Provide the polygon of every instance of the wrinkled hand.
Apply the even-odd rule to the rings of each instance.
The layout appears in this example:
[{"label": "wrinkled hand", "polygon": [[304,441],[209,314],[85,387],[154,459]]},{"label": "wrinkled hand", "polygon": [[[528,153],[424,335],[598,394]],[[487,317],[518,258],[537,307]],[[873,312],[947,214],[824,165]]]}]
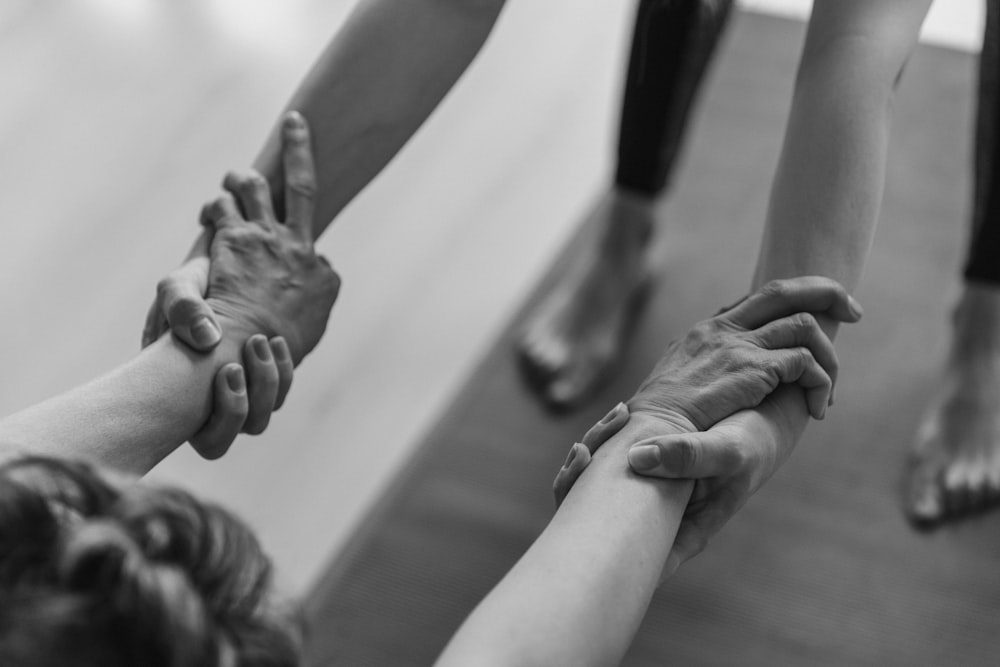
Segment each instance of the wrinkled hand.
[{"label": "wrinkled hand", "polygon": [[[785,462],[795,446],[801,430],[782,410],[777,399],[782,392],[795,391],[792,387],[779,387],[760,402],[737,407],[706,431],[666,435],[642,440],[630,446],[628,462],[635,473],[652,477],[695,480],[695,486],[663,573],[666,578],[681,564],[702,551],[709,540]],[[815,319],[782,316],[786,309],[774,306],[775,299],[803,309],[812,307],[842,321],[856,321],[861,315],[861,307],[834,282],[815,278],[802,278],[770,284],[717,316],[746,317],[746,307],[780,318],[781,327],[812,329]],[[558,505],[590,462],[592,454],[628,422],[630,409],[618,406],[584,436],[583,443],[575,443],[553,486]],[[694,420],[714,417],[706,411],[678,412],[674,403],[652,392],[677,390],[678,383],[664,375],[671,366],[665,358],[631,401],[632,414],[644,409],[661,416],[674,426],[693,415],[689,430],[694,431]],[[721,383],[707,371],[712,365],[705,363],[693,366],[706,374],[703,378],[730,402],[739,395],[729,383]],[[720,344],[707,348],[706,354],[718,354],[721,349],[738,350],[756,363],[770,363],[744,346],[735,348]],[[763,375],[744,372],[740,379],[746,387],[759,390]],[[831,383],[836,376],[836,356],[832,356],[822,368],[834,370]],[[717,395],[701,395],[701,401],[713,401]],[[791,340],[792,331],[779,335],[778,339]],[[752,390],[743,396],[748,401],[758,395]],[[826,406],[809,401],[809,409]],[[679,346],[677,342],[668,349],[668,355]],[[819,333],[829,343],[821,329]]]},{"label": "wrinkled hand", "polygon": [[[253,336],[246,341],[243,353],[244,370],[235,362],[218,370],[214,384],[213,412],[208,422],[191,440],[192,445],[203,458],[214,459],[224,454],[240,432],[259,434],[267,427],[272,412],[282,406],[293,378],[294,370],[291,350],[282,337]],[[206,218],[207,205],[202,220],[206,226],[183,264],[159,282],[156,297],[148,312],[142,338],[142,347],[147,346],[168,331],[194,349],[207,353],[222,340],[222,327],[204,296],[209,291],[210,249],[215,230]],[[285,127],[284,157],[286,170],[295,169],[295,179],[290,179],[288,189],[302,192],[303,198],[310,199],[315,180],[307,134],[302,132],[296,121]],[[223,186],[233,194],[244,188],[246,177],[228,176]],[[300,210],[299,214],[311,214]]]},{"label": "wrinkled hand", "polygon": [[[641,475],[671,479],[695,479],[695,486],[663,571],[663,579],[672,575],[681,564],[703,551],[709,541],[789,457],[799,436],[798,432],[777,406],[772,395],[755,409],[741,411],[724,419],[705,432],[646,439],[633,445],[628,458],[633,471]],[[625,404],[619,404],[604,419],[589,430],[581,442],[573,444],[566,462],[556,476],[553,488],[557,508],[589,464],[593,454],[627,424],[630,414]],[[655,467],[649,469],[631,452],[640,447],[654,447],[660,450]]]},{"label": "wrinkled hand", "polygon": [[315,253],[312,237],[312,224],[316,183],[308,129],[301,116],[292,112],[286,117],[283,128],[287,218],[283,223],[276,219],[267,182],[259,173],[228,174],[223,185],[229,192],[205,206],[202,213],[202,221],[215,230],[211,246],[207,303],[218,316],[249,335],[258,332],[270,336],[281,335],[286,341],[296,365],[315,347],[325,331],[330,312],[339,291],[339,278],[325,259]]},{"label": "wrinkled hand", "polygon": [[828,278],[813,276],[771,282],[730,308],[694,326],[686,335],[670,344],[660,360],[629,403],[633,413],[644,412],[688,431],[703,430],[739,410],[756,406],[782,383],[799,384],[805,391],[809,412],[815,419],[822,419],[831,400],[838,369],[837,358],[831,341],[819,325],[813,313],[821,313],[839,322],[855,322],[861,318],[861,307],[838,283]]},{"label": "wrinkled hand", "polygon": [[777,391],[755,409],[741,411],[722,420],[707,431],[646,439],[633,445],[628,456],[633,471],[641,475],[671,479],[694,479],[695,486],[665,568],[665,577],[673,573],[679,565],[701,552],[709,541],[790,456],[801,434],[776,402]]},{"label": "wrinkled hand", "polygon": [[225,365],[216,373],[213,389],[213,407],[211,416],[202,429],[190,439],[190,444],[205,459],[214,460],[224,455],[240,432],[259,434],[266,429],[272,412],[282,406],[293,379],[293,368],[290,352],[283,338],[277,337],[270,339],[258,334],[247,339],[243,351],[243,365],[234,362]]}]

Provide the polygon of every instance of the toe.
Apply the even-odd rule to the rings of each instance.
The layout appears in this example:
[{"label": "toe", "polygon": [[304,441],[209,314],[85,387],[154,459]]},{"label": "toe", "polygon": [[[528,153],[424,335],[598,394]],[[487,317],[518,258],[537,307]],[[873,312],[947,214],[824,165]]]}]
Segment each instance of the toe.
[{"label": "toe", "polygon": [[911,470],[907,486],[907,495],[904,503],[906,515],[912,524],[918,528],[928,528],[934,526],[944,518],[946,510],[942,493],[941,481],[937,469],[925,461],[911,463]]},{"label": "toe", "polygon": [[943,490],[944,502],[947,516],[954,518],[968,514],[972,510],[973,500],[971,491],[972,485],[970,467],[966,461],[959,460],[951,463],[943,472]]}]

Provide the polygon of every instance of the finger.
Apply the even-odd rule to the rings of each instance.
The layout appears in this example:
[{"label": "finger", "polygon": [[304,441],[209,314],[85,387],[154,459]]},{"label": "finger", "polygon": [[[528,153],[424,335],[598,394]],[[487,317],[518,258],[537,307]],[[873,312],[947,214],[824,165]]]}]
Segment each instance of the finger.
[{"label": "finger", "polygon": [[738,439],[731,432],[721,429],[711,429],[703,432],[653,437],[637,442],[629,449],[627,457],[631,468],[636,474],[669,479],[698,479],[735,474],[746,466],[746,457]]},{"label": "finger", "polygon": [[832,387],[832,379],[816,360],[807,348],[798,347],[765,352],[769,356],[763,363],[771,367],[782,383],[794,383],[802,387],[806,393],[806,399],[810,414],[816,419],[823,419],[830,399]]},{"label": "finger", "polygon": [[557,508],[560,506],[572,487],[591,461],[591,452],[584,443],[574,443],[564,464],[557,474],[553,484],[553,491]]},{"label": "finger", "polygon": [[273,358],[274,358],[278,374],[278,387],[274,407],[275,411],[281,408],[284,402],[293,380],[294,372],[294,366],[290,350],[287,343],[283,337],[278,336],[273,338],[269,341]]},{"label": "finger", "polygon": [[755,329],[773,320],[803,311],[823,313],[840,322],[857,322],[861,317],[863,312],[859,303],[847,293],[843,286],[832,279],[820,276],[807,276],[790,279],[770,281],[722,316],[737,325],[747,329]]},{"label": "finger", "polygon": [[161,301],[157,295],[147,313],[142,335],[141,347],[144,348],[154,342],[169,328],[166,320],[162,313]]},{"label": "finger", "polygon": [[221,328],[213,312],[204,299],[204,295],[207,290],[209,262],[207,257],[199,257],[189,261],[160,281],[157,286],[157,302],[161,306],[163,314],[173,333],[193,349],[206,352],[215,347],[221,339]]},{"label": "finger", "polygon": [[596,424],[589,429],[580,442],[588,449],[589,453],[593,453],[610,438],[620,431],[623,426],[629,421],[630,414],[626,404],[620,402]]},{"label": "finger", "polygon": [[746,301],[749,297],[749,295],[744,295],[738,299],[738,300],[731,304],[722,308],[715,313],[714,316],[722,315],[732,310]]},{"label": "finger", "polygon": [[811,313],[798,313],[793,315],[773,321],[752,332],[759,345],[772,350],[781,348],[804,347],[808,349],[814,358],[827,373],[835,385],[839,369],[839,362],[832,342]]},{"label": "finger", "polygon": [[252,170],[244,172],[229,171],[223,181],[222,187],[234,197],[247,220],[252,221],[275,221],[276,217],[274,213],[269,186],[265,178],[258,172]]},{"label": "finger", "polygon": [[282,126],[282,155],[286,190],[285,197],[286,217],[285,224],[296,231],[303,241],[313,242],[312,229],[317,188],[316,171],[312,152],[309,128],[303,116],[294,110],[285,115]]},{"label": "finger", "polygon": [[279,384],[279,373],[267,337],[257,334],[249,338],[244,347],[244,364],[246,368],[248,385],[249,411],[244,426],[244,432],[255,435],[263,432],[267,427],[276,402]]},{"label": "finger", "polygon": [[248,404],[244,371],[238,363],[231,363],[222,367],[216,374],[214,381],[213,406],[212,414],[205,426],[190,440],[191,445],[203,458],[211,460],[217,459],[226,453],[242,428],[248,412]]},{"label": "finger", "polygon": [[695,513],[685,515],[675,537],[674,542],[661,575],[661,583],[675,573],[679,566],[704,551],[709,542],[738,510],[740,506],[734,496],[720,495],[710,499],[710,503]]},{"label": "finger", "polygon": [[232,196],[227,193],[218,197],[207,204],[202,210],[201,218],[204,225],[210,225],[217,231],[229,226],[242,224],[245,222]]}]

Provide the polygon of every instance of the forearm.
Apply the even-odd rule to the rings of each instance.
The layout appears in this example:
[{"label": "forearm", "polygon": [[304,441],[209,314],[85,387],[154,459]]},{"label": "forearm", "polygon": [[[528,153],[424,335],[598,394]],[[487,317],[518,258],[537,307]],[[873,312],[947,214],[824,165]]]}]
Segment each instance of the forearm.
[{"label": "forearm", "polygon": [[[362,0],[291,98],[288,108],[300,111],[311,124],[319,185],[313,236],[319,236],[332,220],[389,162],[429,116],[478,53],[489,34],[503,5],[503,0]],[[280,156],[280,130],[276,126],[253,166],[266,176],[276,197],[285,189]]]},{"label": "forearm", "polygon": [[[859,283],[873,240],[883,192],[895,85],[913,46],[929,2],[925,0],[821,0],[816,2],[799,70],[780,160],[773,184],[764,235],[752,286],[754,290],[772,279],[819,274],[834,279],[853,292]],[[796,433],[800,433],[809,419],[800,389],[784,388],[774,397]],[[834,338],[838,325],[828,318],[819,317],[820,325]]]},{"label": "forearm", "polygon": [[191,351],[168,333],[123,365],[88,383],[0,420],[0,452],[5,456],[28,454],[82,459],[139,475],[145,474],[197,431],[210,414],[213,377],[222,364],[239,360],[239,343],[228,335],[211,354],[199,354]]},{"label": "forearm", "polygon": [[470,615],[439,660],[439,665],[616,665],[628,648],[656,588],[691,491],[692,483],[643,479],[630,472],[625,456],[629,445],[643,438],[664,433],[663,423],[635,414],[626,427],[599,450],[584,474],[580,477],[546,529],[509,573]]}]

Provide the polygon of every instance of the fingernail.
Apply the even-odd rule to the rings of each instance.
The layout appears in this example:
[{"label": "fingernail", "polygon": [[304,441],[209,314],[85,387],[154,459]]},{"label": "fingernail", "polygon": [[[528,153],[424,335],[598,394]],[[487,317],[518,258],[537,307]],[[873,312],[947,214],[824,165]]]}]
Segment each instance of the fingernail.
[{"label": "fingernail", "polygon": [[615,419],[624,407],[624,403],[620,402],[599,421],[599,425],[605,425],[609,423]]},{"label": "fingernail", "polygon": [[237,366],[238,367],[230,368],[227,372],[226,379],[230,390],[237,394],[242,394],[245,390],[246,387],[244,375],[242,368]]},{"label": "fingernail", "polygon": [[661,463],[660,448],[654,445],[633,446],[628,453],[628,460],[631,466],[637,470],[650,470],[657,467]]},{"label": "fingernail", "polygon": [[580,443],[574,443],[569,452],[566,460],[562,468],[569,468],[570,466],[576,458],[578,453],[578,446],[584,446]]},{"label": "fingernail", "polygon": [[834,385],[831,389],[831,390],[828,402],[828,406],[833,406],[835,402],[835,390],[836,386]]},{"label": "fingernail", "polygon": [[848,302],[851,312],[858,318],[862,318],[864,311],[861,305],[854,297],[849,295],[848,298]]},{"label": "fingernail", "polygon": [[211,320],[208,317],[202,316],[191,326],[191,334],[195,341],[200,345],[207,346],[216,344],[221,338],[221,333]]},{"label": "fingernail", "polygon": [[271,350],[276,360],[281,361],[287,360],[288,352],[286,345],[283,345],[277,342],[284,339],[276,338],[271,343]]},{"label": "fingernail", "polygon": [[252,345],[256,356],[262,361],[266,362],[271,360],[271,351],[270,346],[266,338],[262,336],[254,338]]}]

